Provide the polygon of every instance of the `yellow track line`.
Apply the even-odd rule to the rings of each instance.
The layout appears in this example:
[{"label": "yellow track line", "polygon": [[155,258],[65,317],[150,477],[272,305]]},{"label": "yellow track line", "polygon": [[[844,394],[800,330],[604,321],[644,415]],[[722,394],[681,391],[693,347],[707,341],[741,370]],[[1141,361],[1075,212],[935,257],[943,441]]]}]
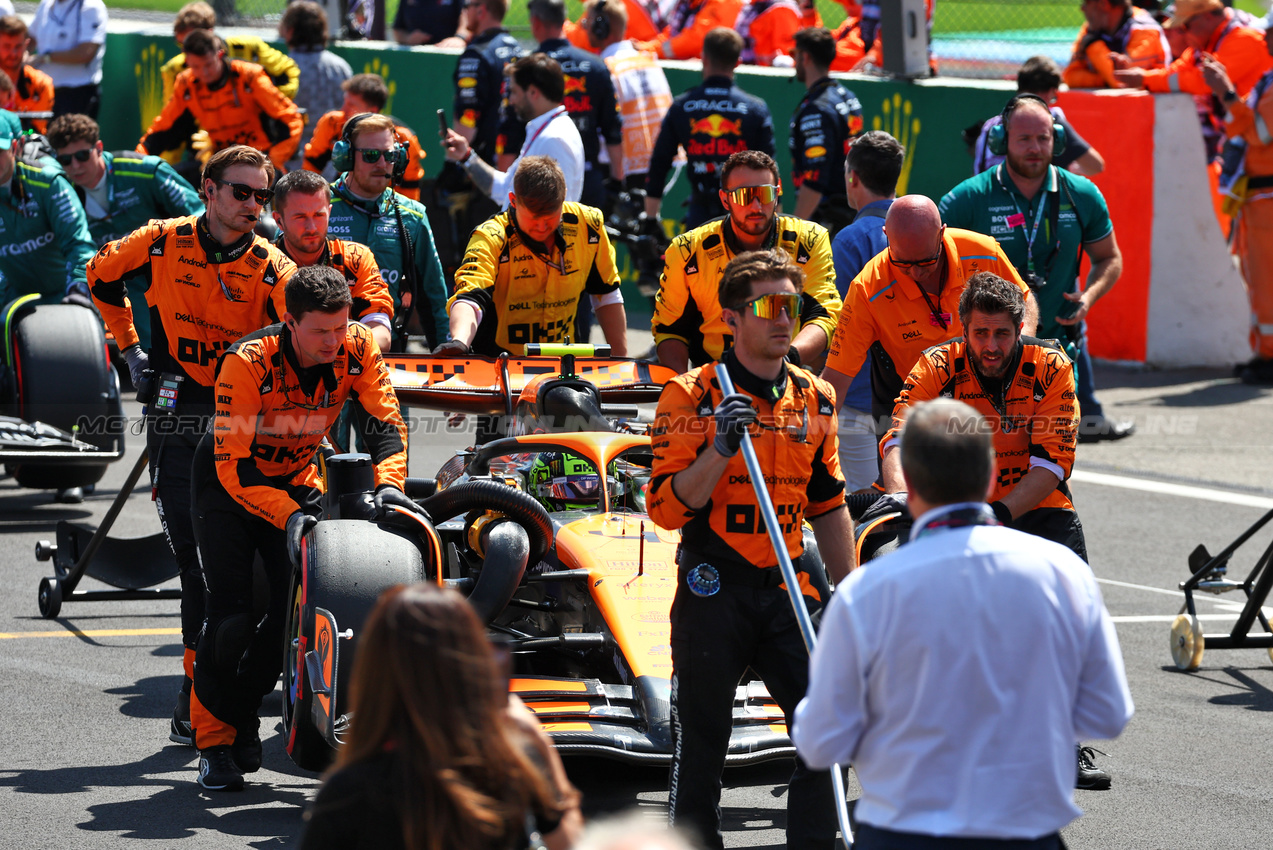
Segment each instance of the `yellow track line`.
[{"label": "yellow track line", "polygon": [[69,629],[65,631],[56,631],[52,630],[8,633],[0,631],[0,639],[42,638],[51,637],[105,637],[128,636],[169,635],[181,635],[181,628],[148,628],[146,629],[108,629],[86,630]]}]

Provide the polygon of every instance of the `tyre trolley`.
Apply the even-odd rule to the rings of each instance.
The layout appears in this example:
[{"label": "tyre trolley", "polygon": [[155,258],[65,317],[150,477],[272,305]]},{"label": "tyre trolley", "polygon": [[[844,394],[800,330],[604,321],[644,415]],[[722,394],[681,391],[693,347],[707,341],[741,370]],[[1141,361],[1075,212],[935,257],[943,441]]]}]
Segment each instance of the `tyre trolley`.
[{"label": "tyre trolley", "polygon": [[[1190,555],[1188,561],[1192,576],[1179,585],[1185,596],[1184,605],[1171,626],[1171,653],[1177,668],[1186,672],[1199,669],[1205,649],[1265,648],[1273,660],[1273,629],[1262,609],[1273,583],[1273,540],[1267,547],[1243,582],[1228,578],[1228,567],[1235,552],[1273,519],[1272,509],[1214,558],[1201,543]],[[1246,595],[1246,602],[1230,632],[1226,634],[1204,634],[1195,607],[1195,591],[1202,591],[1218,595],[1240,589]],[[1250,634],[1257,620],[1264,633]]]},{"label": "tyre trolley", "polygon": [[[98,528],[63,520],[57,523],[55,543],[43,539],[34,546],[37,561],[53,561],[55,575],[40,579],[38,590],[39,613],[48,620],[57,617],[64,601],[118,601],[180,598],[180,589],[153,587],[177,577],[179,569],[162,531],[140,538],[125,539],[109,537],[109,532],[148,463],[148,452],[144,449]],[[114,590],[79,590],[78,583],[86,575],[112,586]]]}]

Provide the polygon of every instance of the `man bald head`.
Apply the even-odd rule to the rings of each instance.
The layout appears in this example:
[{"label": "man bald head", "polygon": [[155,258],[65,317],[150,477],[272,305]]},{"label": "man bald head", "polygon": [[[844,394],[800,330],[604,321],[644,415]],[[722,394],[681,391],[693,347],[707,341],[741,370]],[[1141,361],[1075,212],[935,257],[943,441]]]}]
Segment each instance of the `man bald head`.
[{"label": "man bald head", "polygon": [[944,274],[942,239],[944,228],[937,206],[930,198],[920,195],[907,195],[897,199],[889,208],[885,222],[885,233],[888,240],[890,257],[898,270],[929,291],[936,291]]}]

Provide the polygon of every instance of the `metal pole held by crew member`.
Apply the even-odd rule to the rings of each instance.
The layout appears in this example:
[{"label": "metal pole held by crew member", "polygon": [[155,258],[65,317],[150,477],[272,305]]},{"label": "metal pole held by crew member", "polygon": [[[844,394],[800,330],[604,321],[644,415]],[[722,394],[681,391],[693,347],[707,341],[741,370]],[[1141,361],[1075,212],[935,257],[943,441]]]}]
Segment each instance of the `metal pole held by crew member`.
[{"label": "metal pole held by crew member", "polygon": [[[742,451],[751,482],[771,544],[775,551],[795,616],[808,652],[812,652],[816,642],[816,636],[811,618],[804,603],[796,571],[788,555],[778,519],[764,481],[764,476],[748,432],[744,431],[741,444]],[[853,839],[847,808],[844,780],[839,765],[830,766],[840,830],[845,846],[852,847]],[[723,394],[727,396],[736,393],[725,364],[717,362],[716,375]]]}]

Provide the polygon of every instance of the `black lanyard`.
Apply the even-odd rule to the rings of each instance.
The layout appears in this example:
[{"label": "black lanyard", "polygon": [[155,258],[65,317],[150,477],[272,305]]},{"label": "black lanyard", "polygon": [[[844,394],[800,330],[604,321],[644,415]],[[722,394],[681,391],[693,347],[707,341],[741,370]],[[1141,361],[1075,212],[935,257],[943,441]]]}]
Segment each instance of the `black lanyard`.
[{"label": "black lanyard", "polygon": [[[1059,212],[1060,176],[1053,174],[1052,169],[1056,167],[1049,165],[1047,177],[1054,177],[1058,183],[1057,191],[1051,192],[1044,189],[1047,198],[1041,201],[1035,215],[1033,226],[1028,235],[1025,227],[1026,215],[1021,210],[1017,200],[1017,195],[1003,181],[1003,169],[1007,167],[1006,163],[1000,165],[996,177],[1001,187],[1011,198],[1016,211],[1021,233],[1026,242],[1027,262],[1027,271],[1033,273],[1035,269],[1033,254],[1033,246],[1046,209],[1049,221],[1049,231],[1044,235],[1050,235],[1053,239],[1052,249],[1043,265],[1044,269],[1041,275],[1041,281],[1046,282],[1050,274],[1060,247]],[[1018,229],[1014,225],[1010,230],[1014,231]]]}]

